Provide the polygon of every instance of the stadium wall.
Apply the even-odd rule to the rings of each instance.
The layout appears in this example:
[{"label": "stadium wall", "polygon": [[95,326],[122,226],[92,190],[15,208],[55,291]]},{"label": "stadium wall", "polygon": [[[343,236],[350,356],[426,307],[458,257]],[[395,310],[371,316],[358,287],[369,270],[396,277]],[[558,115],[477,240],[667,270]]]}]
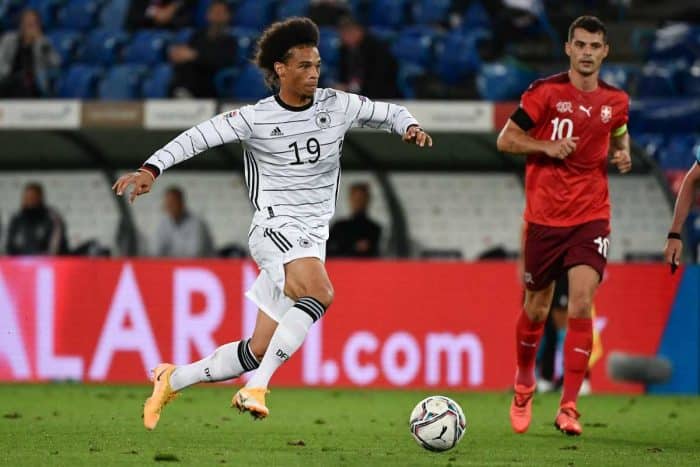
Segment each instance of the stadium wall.
[{"label": "stadium wall", "polygon": [[[51,259],[0,259],[0,381],[76,380],[90,382],[144,382],[149,369],[161,361],[185,363],[212,352],[219,345],[252,332],[257,308],[243,296],[257,274],[254,264],[248,261],[214,260],[171,261],[167,260]],[[403,387],[478,390],[502,390],[511,385],[514,359],[513,326],[520,308],[522,293],[513,263],[367,262],[329,261],[328,269],[336,289],[336,301],[326,317],[314,326],[303,350],[275,375],[275,386]],[[596,392],[642,393],[644,387],[610,381],[605,373],[605,360],[610,351],[649,355],[660,353],[672,359],[675,370],[673,384],[661,391],[698,393],[698,277],[699,267],[689,267],[672,276],[662,264],[612,264],[596,301],[596,326],[602,334],[604,357],[593,369],[592,382]]]}]

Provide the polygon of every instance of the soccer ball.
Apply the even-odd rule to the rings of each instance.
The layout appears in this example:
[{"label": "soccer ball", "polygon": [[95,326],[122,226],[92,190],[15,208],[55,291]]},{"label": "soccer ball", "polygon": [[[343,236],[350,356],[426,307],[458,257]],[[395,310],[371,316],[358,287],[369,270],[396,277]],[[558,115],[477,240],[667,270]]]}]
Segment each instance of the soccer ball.
[{"label": "soccer ball", "polygon": [[445,396],[434,395],[420,401],[413,410],[410,417],[410,431],[417,443],[426,449],[433,451],[445,451],[454,447],[462,438],[466,430],[466,419],[460,406],[453,400]]}]

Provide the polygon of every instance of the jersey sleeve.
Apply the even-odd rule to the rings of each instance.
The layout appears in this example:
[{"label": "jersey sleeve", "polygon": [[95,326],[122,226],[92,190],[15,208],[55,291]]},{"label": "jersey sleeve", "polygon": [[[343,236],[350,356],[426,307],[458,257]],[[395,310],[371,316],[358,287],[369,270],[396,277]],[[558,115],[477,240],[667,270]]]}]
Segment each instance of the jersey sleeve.
[{"label": "jersey sleeve", "polygon": [[629,118],[629,97],[625,92],[624,98],[620,106],[620,110],[617,114],[617,117],[613,123],[611,133],[611,137],[619,137],[623,135],[627,132],[627,125]]},{"label": "jersey sleeve", "polygon": [[545,117],[546,99],[544,91],[544,85],[530,85],[530,87],[522,94],[520,102],[519,108],[514,115],[519,114],[522,110],[529,119],[529,123],[521,114],[519,119],[524,121],[515,121],[526,131],[536,126]]},{"label": "jersey sleeve", "polygon": [[249,105],[238,110],[229,111],[215,116],[183,132],[154,153],[147,159],[144,165],[158,169],[158,174],[171,167],[208,149],[228,143],[245,141],[252,135],[252,109]]},{"label": "jersey sleeve", "polygon": [[371,100],[367,97],[349,93],[344,93],[347,99],[346,114],[351,122],[350,127],[368,128],[379,129],[392,132],[400,135],[404,135],[407,129],[413,125],[420,125],[417,121],[405,107],[395,104]]}]

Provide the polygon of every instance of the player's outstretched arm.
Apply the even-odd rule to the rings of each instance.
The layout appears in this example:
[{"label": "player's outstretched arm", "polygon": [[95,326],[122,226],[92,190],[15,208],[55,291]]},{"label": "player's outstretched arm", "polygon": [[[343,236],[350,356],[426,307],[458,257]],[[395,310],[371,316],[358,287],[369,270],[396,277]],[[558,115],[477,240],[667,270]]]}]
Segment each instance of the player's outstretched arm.
[{"label": "player's outstretched arm", "polygon": [[499,151],[513,154],[524,154],[543,153],[550,157],[558,159],[564,159],[575,151],[577,142],[579,138],[575,137],[566,138],[553,141],[545,140],[539,140],[532,137],[515,122],[511,119],[509,119],[499,135],[497,141],[497,148]]},{"label": "player's outstretched arm", "polygon": [[632,167],[632,163],[630,153],[630,140],[629,133],[626,131],[619,136],[612,136],[610,143],[610,152],[612,155],[610,162],[616,166],[621,173],[626,173],[630,171]]},{"label": "player's outstretched arm", "polygon": [[139,170],[120,177],[113,186],[113,190],[120,196],[132,188],[128,198],[131,203],[139,196],[149,192],[156,178],[164,171],[171,167],[211,148],[233,142],[240,142],[249,138],[252,132],[252,120],[249,108],[240,109],[220,114],[185,131],[169,142],[150,156]]},{"label": "player's outstretched arm", "polygon": [[348,100],[347,113],[351,120],[351,127],[370,128],[388,131],[401,135],[405,142],[415,144],[420,147],[432,146],[432,139],[429,134],[422,129],[419,123],[403,105],[371,100],[366,97],[350,93],[341,93]]},{"label": "player's outstretched arm", "polygon": [[682,248],[681,231],[694,201],[695,189],[700,181],[700,165],[696,162],[684,177],[679,192],[675,205],[673,219],[669,232],[669,237],[666,242],[664,248],[664,261],[673,266],[679,266],[682,253]]}]

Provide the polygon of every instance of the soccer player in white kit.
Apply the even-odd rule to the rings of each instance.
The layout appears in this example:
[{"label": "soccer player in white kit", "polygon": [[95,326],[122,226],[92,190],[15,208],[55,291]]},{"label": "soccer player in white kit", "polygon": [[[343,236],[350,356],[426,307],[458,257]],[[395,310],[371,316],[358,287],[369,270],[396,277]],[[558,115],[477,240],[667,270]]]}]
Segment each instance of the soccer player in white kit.
[{"label": "soccer player in white kit", "polygon": [[248,371],[257,370],[246,385],[234,395],[232,405],[261,419],[270,414],[265,402],[269,380],[276,370],[300,348],[312,324],[321,318],[333,301],[333,288],[324,266],[328,224],[334,213],[340,176],[340,159],[345,132],[355,127],[375,128],[400,134],[404,141],[423,147],[432,145],[431,138],[403,106],[369,100],[365,97],[330,89],[318,89],[321,61],[318,50],[319,30],[309,18],[292,18],[270,26],[261,36],[255,60],[271,88],[279,90],[278,94],[249,105],[216,116],[185,131],[153,154],[138,171],[122,176],[113,187],[120,196],[132,186],[130,200],[149,192],[155,180],[163,171],[212,147],[233,142],[243,144],[245,173],[250,200],[255,210],[249,235],[249,249],[261,272],[246,296],[260,307],[252,338],[222,345],[211,355],[197,362],[181,366],[163,363],[153,370],[154,389],[144,406],[143,418],[146,429],[154,430],[164,406],[184,388],[197,383],[233,379]]}]

